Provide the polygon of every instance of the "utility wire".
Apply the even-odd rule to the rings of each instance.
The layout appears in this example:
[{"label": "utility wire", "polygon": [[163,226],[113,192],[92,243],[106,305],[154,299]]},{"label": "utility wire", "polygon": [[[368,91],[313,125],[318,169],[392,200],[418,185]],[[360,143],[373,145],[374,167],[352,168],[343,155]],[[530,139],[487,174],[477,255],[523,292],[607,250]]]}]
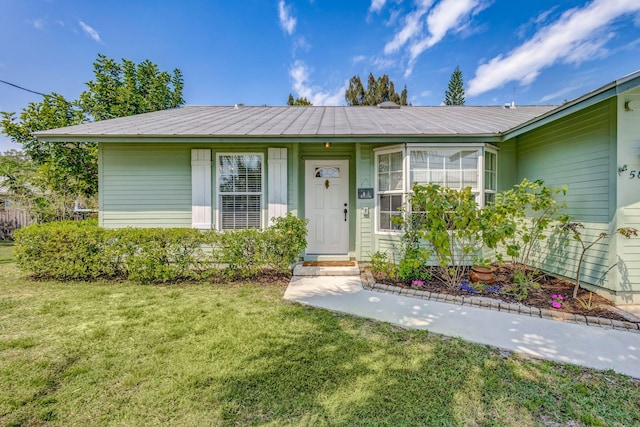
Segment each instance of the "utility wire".
[{"label": "utility wire", "polygon": [[0,83],[3,83],[17,88],[22,90],[36,94],[43,96],[47,96],[48,95],[39,92],[28,89],[12,83],[2,80],[0,80]]}]

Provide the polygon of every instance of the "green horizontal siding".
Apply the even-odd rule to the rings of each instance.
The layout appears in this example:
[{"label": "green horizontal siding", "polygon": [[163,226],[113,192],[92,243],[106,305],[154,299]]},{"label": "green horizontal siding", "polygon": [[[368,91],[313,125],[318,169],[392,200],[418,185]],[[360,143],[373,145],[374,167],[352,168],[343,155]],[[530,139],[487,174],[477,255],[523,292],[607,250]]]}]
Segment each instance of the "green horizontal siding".
[{"label": "green horizontal siding", "polygon": [[[374,231],[375,205],[375,198],[371,199],[356,199],[357,216],[356,225],[357,225],[356,242],[356,257],[360,260],[369,260],[371,255],[375,252],[373,239]],[[357,157],[356,162],[356,188],[373,188],[374,178],[374,157],[372,144],[356,144]],[[367,208],[369,212],[368,217],[363,214],[363,208]]]},{"label": "green horizontal siding", "polygon": [[191,227],[191,181],[190,148],[176,145],[149,145],[101,144],[100,178],[101,220],[103,226],[108,228],[133,227]]},{"label": "green horizontal siding", "polygon": [[611,157],[612,147],[615,143],[615,132],[611,127],[611,122],[614,118],[614,101],[604,101],[586,110],[576,113],[546,126],[524,134],[516,139],[517,183],[526,177],[530,180],[543,179],[546,185],[557,187],[568,185],[568,193],[565,199],[568,205],[568,212],[579,221],[609,223],[613,213],[613,201],[610,195],[611,166],[613,162]]},{"label": "green horizontal siding", "polygon": [[[632,227],[640,230],[640,180],[637,176],[640,171],[640,88],[635,88],[619,96],[618,103],[618,134],[619,138],[617,166],[622,167],[626,166],[626,170],[616,177],[618,185],[618,200],[619,222],[616,227]],[[618,290],[622,292],[636,292],[634,303],[640,304],[640,238],[625,239],[617,236],[619,258],[617,267],[618,281]],[[630,102],[630,109],[625,109],[624,102]],[[631,170],[635,171],[636,178],[631,178]],[[626,302],[630,302],[627,298]]]},{"label": "green horizontal siding", "polygon": [[[500,175],[500,189],[504,190],[526,178],[532,180],[542,179],[548,186],[557,188],[568,185],[567,196],[555,196],[559,201],[567,204],[566,212],[575,220],[585,224],[582,236],[585,242],[591,242],[602,232],[609,232],[615,209],[614,174],[616,137],[615,120],[615,100],[607,100],[519,136],[502,144],[499,156],[499,167],[505,169]],[[534,252],[530,263],[553,273],[569,277],[575,277],[580,251],[579,243],[560,239],[556,236],[549,236]],[[581,280],[587,283],[612,289],[616,286],[609,281],[608,272],[611,268],[611,242],[605,240],[588,251],[583,262]]]}]

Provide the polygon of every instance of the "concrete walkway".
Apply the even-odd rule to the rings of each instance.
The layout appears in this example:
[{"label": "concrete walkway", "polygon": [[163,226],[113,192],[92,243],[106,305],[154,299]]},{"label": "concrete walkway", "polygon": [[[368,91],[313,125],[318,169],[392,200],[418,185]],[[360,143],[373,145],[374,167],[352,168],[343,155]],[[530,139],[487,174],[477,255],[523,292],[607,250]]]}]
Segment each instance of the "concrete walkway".
[{"label": "concrete walkway", "polygon": [[574,364],[602,370],[610,369],[640,379],[640,334],[632,332],[555,321],[547,319],[432,301],[427,301],[404,296],[377,292],[363,289],[359,276],[293,276],[283,299],[337,312],[391,323],[402,327],[428,330],[435,333],[461,338],[468,341],[506,349],[533,357]]}]

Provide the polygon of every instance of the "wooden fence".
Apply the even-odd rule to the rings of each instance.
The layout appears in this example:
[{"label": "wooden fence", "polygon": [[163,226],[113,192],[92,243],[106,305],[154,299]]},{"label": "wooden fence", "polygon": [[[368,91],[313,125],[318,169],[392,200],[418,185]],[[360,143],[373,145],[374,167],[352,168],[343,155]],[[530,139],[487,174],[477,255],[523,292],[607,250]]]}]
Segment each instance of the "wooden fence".
[{"label": "wooden fence", "polygon": [[29,216],[25,211],[13,209],[7,210],[0,210],[0,240],[11,240],[12,238],[13,231],[19,228],[30,224],[31,220]]}]

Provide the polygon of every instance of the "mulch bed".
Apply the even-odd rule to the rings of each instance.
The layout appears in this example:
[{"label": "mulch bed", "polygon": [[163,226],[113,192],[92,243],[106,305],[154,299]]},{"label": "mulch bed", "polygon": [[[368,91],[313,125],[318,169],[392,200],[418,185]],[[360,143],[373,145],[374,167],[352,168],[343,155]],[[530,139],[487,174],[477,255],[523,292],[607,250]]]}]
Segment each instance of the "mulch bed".
[{"label": "mulch bed", "polygon": [[[497,268],[495,284],[500,285],[501,291],[496,293],[480,292],[471,293],[457,288],[449,288],[433,275],[432,279],[425,281],[425,291],[461,296],[473,295],[496,299],[510,303],[519,303],[532,307],[555,310],[561,312],[606,318],[614,320],[626,321],[628,320],[610,309],[614,304],[605,298],[595,293],[591,295],[591,303],[595,308],[587,309],[578,301],[572,298],[574,284],[566,280],[542,273],[536,276],[536,281],[541,285],[538,289],[530,288],[526,299],[518,301],[511,293],[514,288],[514,266],[508,264]],[[413,288],[410,284],[403,283],[385,278],[374,276],[377,283],[387,284],[404,288]],[[552,295],[563,295],[564,299],[561,308],[553,308],[551,304]],[[588,303],[590,296],[590,291],[580,288],[578,294],[578,299]]]}]

